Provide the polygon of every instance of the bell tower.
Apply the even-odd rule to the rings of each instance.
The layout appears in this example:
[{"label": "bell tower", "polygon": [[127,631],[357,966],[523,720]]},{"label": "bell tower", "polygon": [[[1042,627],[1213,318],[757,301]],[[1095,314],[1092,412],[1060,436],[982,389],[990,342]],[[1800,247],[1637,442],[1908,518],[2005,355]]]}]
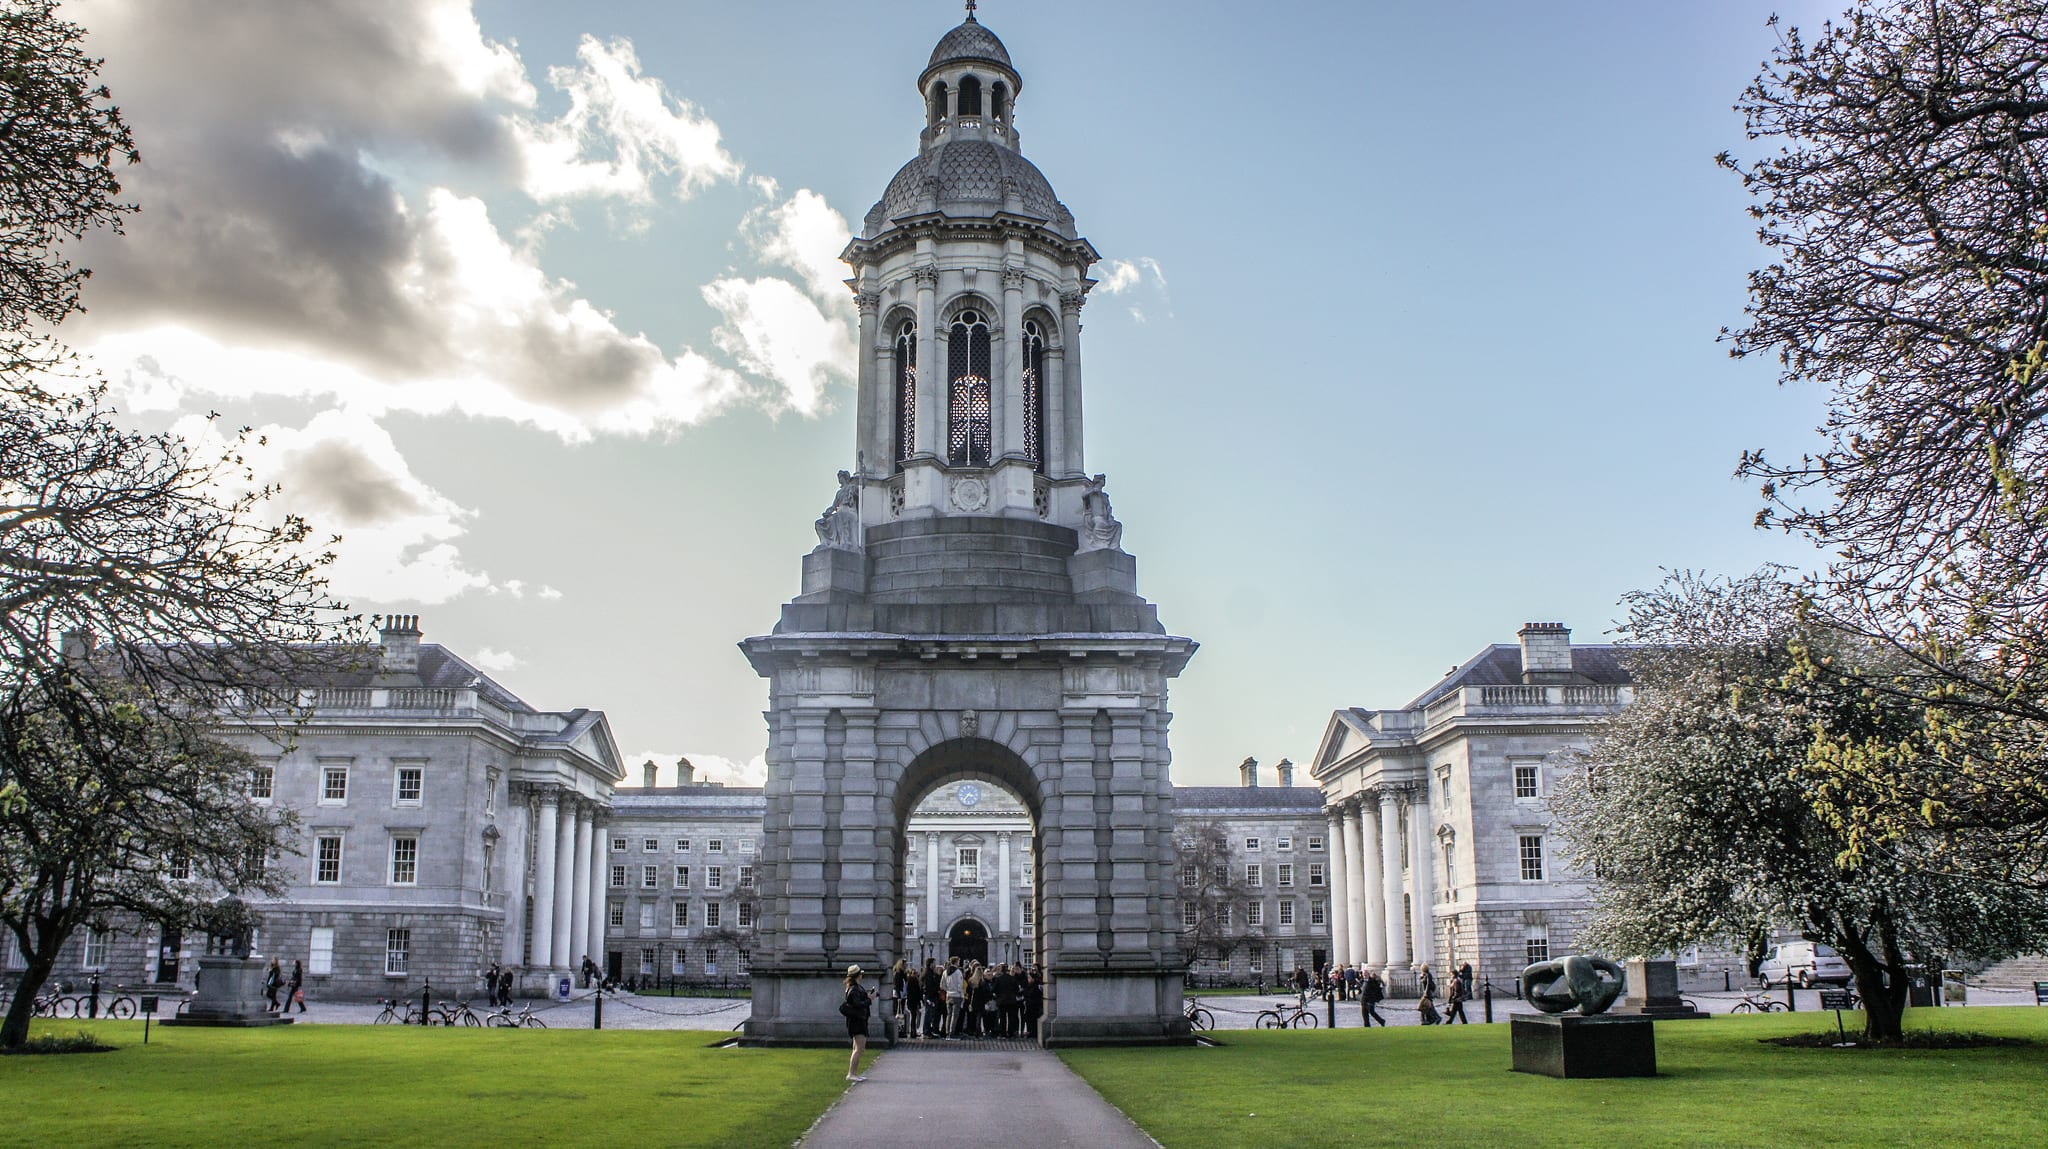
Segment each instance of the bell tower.
[{"label": "bell tower", "polygon": [[1047,974],[1046,1043],[1185,1042],[1166,692],[1197,646],[1167,632],[1142,596],[1101,476],[1084,469],[1080,315],[1098,255],[1020,144],[1017,122],[1024,77],[969,4],[967,18],[941,38],[916,82],[923,122],[916,155],[896,173],[843,253],[860,308],[855,461],[815,525],[820,544],[804,558],[801,589],[771,633],[741,643],[755,670],[770,680],[767,810],[747,1041],[769,1043],[843,1038],[838,987],[848,965],[879,972],[903,954],[907,819],[925,795],[955,780],[981,778],[1017,795],[1032,816],[1032,963]]}]

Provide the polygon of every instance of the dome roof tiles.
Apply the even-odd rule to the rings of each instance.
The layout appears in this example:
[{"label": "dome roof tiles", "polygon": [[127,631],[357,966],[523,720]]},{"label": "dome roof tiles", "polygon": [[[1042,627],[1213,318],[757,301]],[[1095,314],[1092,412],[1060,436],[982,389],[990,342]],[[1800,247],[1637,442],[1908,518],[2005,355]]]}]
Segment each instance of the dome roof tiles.
[{"label": "dome roof tiles", "polygon": [[934,48],[927,70],[935,69],[944,64],[959,61],[993,61],[1014,72],[1014,68],[1006,48],[995,35],[970,16],[967,20],[947,33]]},{"label": "dome roof tiles", "polygon": [[945,142],[917,156],[899,170],[865,220],[866,235],[874,236],[894,218],[921,210],[928,183],[931,187],[932,209],[954,216],[993,215],[1005,206],[1005,180],[1015,183],[1021,213],[1050,221],[1055,229],[1071,235],[1074,219],[1038,168],[1016,151],[984,140],[962,139]]}]

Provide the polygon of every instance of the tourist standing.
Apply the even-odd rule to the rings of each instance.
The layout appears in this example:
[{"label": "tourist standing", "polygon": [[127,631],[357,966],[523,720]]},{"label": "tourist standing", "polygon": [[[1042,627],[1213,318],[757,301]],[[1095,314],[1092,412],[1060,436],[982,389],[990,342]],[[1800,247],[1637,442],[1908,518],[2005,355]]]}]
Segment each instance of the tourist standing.
[{"label": "tourist standing", "polygon": [[514,976],[511,969],[507,967],[500,970],[497,982],[498,992],[501,1006],[509,1008],[512,1003],[513,995]]},{"label": "tourist standing", "polygon": [[867,1079],[858,1073],[860,1060],[865,1050],[871,1004],[870,996],[860,983],[862,971],[859,965],[850,965],[846,972],[844,997],[840,1010],[845,1019],[852,1046],[852,1051],[846,1079],[850,1082],[861,1082]]},{"label": "tourist standing", "polygon": [[909,989],[909,976],[907,960],[899,958],[892,969],[891,988],[894,1006],[893,1015],[895,1028],[898,1033],[905,1033],[910,1027],[911,1011]]},{"label": "tourist standing", "polygon": [[939,1038],[943,1036],[945,1001],[944,979],[936,960],[927,958],[922,983],[922,991],[925,999],[924,1033],[927,1038]]},{"label": "tourist standing", "polygon": [[272,957],[263,977],[263,990],[268,1012],[280,1012],[279,994],[283,984],[283,977],[280,961],[277,957]]},{"label": "tourist standing", "polygon": [[1034,969],[1026,974],[1022,987],[1022,1008],[1025,1036],[1037,1041],[1039,1021],[1044,1012],[1042,976]]},{"label": "tourist standing", "polygon": [[301,961],[295,958],[287,984],[288,992],[282,1012],[288,1013],[294,1003],[298,1006],[299,1012],[304,1013],[307,1009],[303,992],[304,973]]},{"label": "tourist standing", "polygon": [[1364,972],[1358,993],[1363,1023],[1369,1029],[1376,1019],[1383,1028],[1388,1025],[1387,1019],[1379,1013],[1378,1004],[1385,998],[1385,984],[1376,972],[1369,969]]},{"label": "tourist standing", "polygon": [[946,1000],[946,1021],[948,1037],[960,1038],[966,1021],[964,1003],[965,978],[958,958],[950,958],[947,963],[944,981]]},{"label": "tourist standing", "polygon": [[999,1034],[1006,1038],[1017,1037],[1022,1000],[1017,968],[1007,963],[1000,966],[995,982],[995,993],[999,1016]]},{"label": "tourist standing", "polygon": [[1437,984],[1427,964],[1421,967],[1418,978],[1419,999],[1417,1009],[1422,1024],[1427,1025],[1438,1024],[1441,1020],[1434,1001],[1437,991]]}]

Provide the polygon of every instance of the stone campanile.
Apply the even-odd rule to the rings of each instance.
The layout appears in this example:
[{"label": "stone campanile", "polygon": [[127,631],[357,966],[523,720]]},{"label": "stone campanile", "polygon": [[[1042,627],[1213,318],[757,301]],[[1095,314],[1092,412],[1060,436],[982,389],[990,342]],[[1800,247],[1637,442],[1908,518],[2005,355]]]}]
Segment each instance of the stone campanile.
[{"label": "stone campanile", "polygon": [[971,777],[1003,787],[1021,800],[1033,819],[1030,913],[1034,962],[1048,977],[1043,1035],[1048,1044],[1185,1041],[1166,691],[1197,645],[1167,633],[1143,597],[1101,477],[1084,470],[1080,314],[1097,256],[1041,172],[1022,154],[1016,118],[1024,81],[1001,41],[968,8],[967,20],[942,37],[917,81],[923,120],[918,153],[894,177],[843,254],[860,307],[857,442],[803,564],[801,589],[770,634],[741,644],[770,687],[767,807],[748,1041],[844,1040],[839,983],[850,964],[877,975],[904,953],[904,867],[915,846],[905,826],[918,803],[941,785]]}]

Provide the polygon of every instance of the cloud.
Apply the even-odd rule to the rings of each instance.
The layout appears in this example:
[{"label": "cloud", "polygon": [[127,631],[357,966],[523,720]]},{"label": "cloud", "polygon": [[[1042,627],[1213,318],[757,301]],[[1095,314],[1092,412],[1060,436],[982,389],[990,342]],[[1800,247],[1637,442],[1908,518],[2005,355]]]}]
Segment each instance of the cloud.
[{"label": "cloud", "polygon": [[773,381],[780,389],[779,406],[809,417],[822,410],[826,382],[832,377],[851,378],[850,367],[855,353],[848,323],[827,315],[813,299],[787,280],[769,277],[756,279],[728,278],[716,280],[702,288],[703,298],[724,317],[712,336],[717,347],[733,357],[747,373]]},{"label": "cloud", "polygon": [[[715,754],[701,753],[681,754],[655,751],[628,755],[625,760],[632,763],[654,762],[657,767],[657,783],[662,786],[673,786],[676,781],[675,763],[682,758],[687,758],[694,768],[694,778],[697,783],[717,782],[729,786],[760,786],[765,784],[767,770],[764,754],[743,762]],[[638,785],[641,779],[638,769],[628,768],[629,784]]]},{"label": "cloud", "polygon": [[652,201],[656,176],[672,181],[676,195],[684,198],[717,181],[739,178],[741,167],[722,147],[719,127],[690,102],[671,95],[657,78],[643,76],[633,45],[622,38],[604,42],[586,34],[578,45],[578,68],[556,67],[549,70],[550,84],[569,96],[569,107],[558,120],[520,123],[515,130],[523,162],[522,187],[542,202],[588,196],[608,196],[639,203]]},{"label": "cloud", "polygon": [[[335,561],[326,572],[337,595],[352,601],[440,603],[472,590],[487,590],[494,584],[486,573],[469,568],[456,545],[473,514],[414,476],[385,429],[360,414],[330,409],[299,428],[273,424],[254,429],[240,453],[259,484],[275,484],[280,492],[262,508],[273,521],[289,512],[304,515],[321,535],[340,534]],[[172,426],[203,457],[226,445],[217,427],[200,416],[186,416]]]},{"label": "cloud", "polygon": [[502,652],[487,646],[478,649],[467,657],[469,661],[480,668],[493,673],[501,673],[515,669],[522,664],[522,660],[510,652]]},{"label": "cloud", "polygon": [[1138,288],[1149,279],[1163,293],[1168,286],[1162,265],[1153,257],[1140,257],[1135,260],[1108,260],[1101,265],[1096,291],[1111,295],[1117,295]]},{"label": "cloud", "polygon": [[[769,262],[798,272],[812,296],[824,304],[850,303],[851,295],[845,285],[851,269],[838,257],[852,239],[848,221],[819,194],[809,189],[800,189],[784,203],[754,209],[742,220],[742,229],[755,253]],[[765,192],[772,198],[775,193],[772,180]]]}]

